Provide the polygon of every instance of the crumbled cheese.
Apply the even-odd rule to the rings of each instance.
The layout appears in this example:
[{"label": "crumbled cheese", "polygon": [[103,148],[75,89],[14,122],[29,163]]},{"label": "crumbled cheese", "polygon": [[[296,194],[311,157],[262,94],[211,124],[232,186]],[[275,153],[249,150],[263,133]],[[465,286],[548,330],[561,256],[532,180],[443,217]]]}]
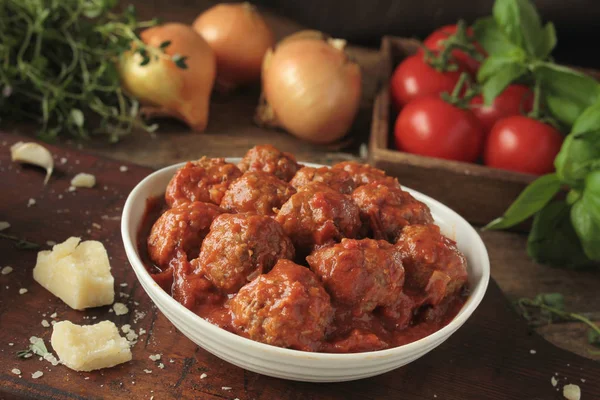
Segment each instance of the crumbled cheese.
[{"label": "crumbled cheese", "polygon": [[131,328],[132,327],[128,324],[126,324],[122,326],[121,329],[124,332],[122,333],[126,333],[130,332]]},{"label": "crumbled cheese", "polygon": [[534,355],[535,353],[536,355],[536,350],[532,349],[530,350],[530,354]]},{"label": "crumbled cheese", "polygon": [[58,321],[53,320],[50,322],[52,326],[56,324],[57,322]]},{"label": "crumbled cheese", "polygon": [[129,285],[126,283],[122,283],[121,282],[120,287],[126,287]]},{"label": "crumbled cheese", "polygon": [[44,319],[44,320],[41,321],[41,325],[46,328],[50,327],[50,325],[48,321]]},{"label": "crumbled cheese", "polygon": [[57,243],[54,241],[49,241],[51,240],[47,241],[46,240],[46,244],[49,246],[51,246],[51,247],[56,245]]},{"label": "crumbled cheese", "polygon": [[551,383],[553,387],[556,387],[558,382],[558,381],[553,375],[551,378]]},{"label": "crumbled cheese", "polygon": [[202,373],[200,376],[200,379],[204,379],[208,376],[207,375],[206,373]]},{"label": "crumbled cheese", "polygon": [[[146,316],[146,312],[135,310],[134,311],[134,317],[133,322],[136,323],[140,320],[144,318]],[[134,304],[136,303],[135,301]],[[138,305],[137,303],[136,305]]]},{"label": "crumbled cheese", "polygon": [[57,318],[57,314],[55,311],[54,313],[50,315],[50,318]]},{"label": "crumbled cheese", "polygon": [[52,346],[63,364],[76,371],[90,371],[114,366],[131,360],[132,356],[127,340],[119,335],[118,329],[112,321],[103,321],[93,325],[80,326],[67,321],[61,321],[54,325],[51,341]]},{"label": "crumbled cheese", "polygon": [[143,370],[143,371],[148,374],[151,374],[152,372],[152,370],[146,369]]},{"label": "crumbled cheese", "polygon": [[572,384],[568,384],[563,387],[563,396],[568,400],[580,400],[581,398],[581,390],[579,386],[577,385]]},{"label": "crumbled cheese", "polygon": [[132,346],[136,344],[137,343],[138,335],[134,330],[131,330],[126,333],[126,339],[130,342],[130,346]]},{"label": "crumbled cheese", "polygon": [[12,225],[8,222],[4,221],[0,221],[0,231],[2,231],[7,229]]},{"label": "crumbled cheese", "polygon": [[2,275],[6,275],[10,274],[13,270],[13,268],[9,266],[4,266],[0,272]]},{"label": "crumbled cheese", "polygon": [[10,342],[12,343],[8,343],[9,346],[14,346],[14,343]]},{"label": "crumbled cheese", "polygon": [[58,365],[59,362],[53,354],[48,352],[43,357],[43,359],[49,362],[54,366]]},{"label": "crumbled cheese", "polygon": [[33,373],[32,372],[32,377],[33,379],[37,379],[41,377],[42,375],[43,377],[43,372],[41,371],[37,371]]},{"label": "crumbled cheese", "polygon": [[36,200],[32,198],[31,198],[28,200],[27,207],[30,207],[36,204]]},{"label": "crumbled cheese", "polygon": [[582,378],[580,379],[582,383],[585,383],[586,381],[586,379]]},{"label": "crumbled cheese", "polygon": [[19,369],[15,368],[14,368],[10,371],[14,374],[17,375],[21,375],[21,371]]},{"label": "crumbled cheese", "polygon": [[222,390],[227,391],[229,391],[233,388],[231,387],[224,386],[223,385]]},{"label": "crumbled cheese", "polygon": [[142,328],[140,328],[139,331],[139,335],[142,336],[142,335],[146,334],[146,330]]},{"label": "crumbled cheese", "polygon": [[161,354],[157,354],[153,355],[150,355],[149,358],[150,360],[155,361],[156,361],[161,359]]},{"label": "crumbled cheese", "polygon": [[21,288],[20,290],[19,288],[19,294],[22,295],[27,293],[28,291],[29,290],[25,288]]},{"label": "crumbled cheese", "polygon": [[60,160],[60,163],[64,165],[65,164],[67,163],[67,159],[64,157],[63,156]]},{"label": "crumbled cheese", "polygon": [[76,187],[71,185],[70,187],[69,185],[68,192],[74,192],[76,191]]},{"label": "crumbled cheese", "polygon": [[128,294],[123,292],[119,292],[119,296],[123,298],[128,298],[131,296]]},{"label": "crumbled cheese", "polygon": [[111,274],[108,256],[102,243],[95,241],[88,241],[80,242],[80,238],[72,237],[60,244],[55,245],[51,251],[42,251],[38,253],[37,262],[33,272],[34,279],[44,287],[71,307],[80,310],[87,308],[111,304],[114,300],[114,279]]},{"label": "crumbled cheese", "polygon": [[159,363],[158,366],[159,367],[157,368],[164,369],[164,364],[163,363]]},{"label": "crumbled cheese", "polygon": [[126,166],[120,166],[119,170],[121,171],[119,172],[126,172],[128,171],[128,167]]},{"label": "crumbled cheese", "polygon": [[71,181],[71,186],[76,187],[90,188],[94,187],[96,183],[96,179],[94,175],[86,173],[78,173]]},{"label": "crumbled cheese", "polygon": [[62,199],[63,197],[62,193],[61,195],[60,193],[57,197],[59,198],[57,199]]},{"label": "crumbled cheese", "polygon": [[122,303],[118,302],[113,305],[113,307],[114,311],[117,316],[124,315],[128,313],[129,311],[126,305]]},{"label": "crumbled cheese", "polygon": [[170,363],[174,363],[176,361],[172,359],[169,359],[169,360]]},{"label": "crumbled cheese", "polygon": [[102,228],[100,224],[96,223],[92,223],[92,226],[97,229],[101,229]]}]

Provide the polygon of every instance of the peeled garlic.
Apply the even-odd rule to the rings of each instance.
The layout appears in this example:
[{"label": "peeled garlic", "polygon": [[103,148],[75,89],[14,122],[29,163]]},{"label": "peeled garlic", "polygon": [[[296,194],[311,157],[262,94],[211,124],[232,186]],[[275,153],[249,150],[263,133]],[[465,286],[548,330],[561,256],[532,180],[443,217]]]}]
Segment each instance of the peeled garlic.
[{"label": "peeled garlic", "polygon": [[51,154],[45,147],[33,142],[19,142],[11,146],[11,157],[12,161],[15,161],[39,166],[46,169],[46,177],[43,184],[47,184],[53,171],[54,162]]}]

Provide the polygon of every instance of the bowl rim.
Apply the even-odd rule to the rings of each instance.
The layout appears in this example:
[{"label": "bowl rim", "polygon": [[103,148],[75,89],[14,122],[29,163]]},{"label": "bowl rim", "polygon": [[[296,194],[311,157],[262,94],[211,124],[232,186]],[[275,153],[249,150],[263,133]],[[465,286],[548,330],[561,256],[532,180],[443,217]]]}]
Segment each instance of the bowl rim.
[{"label": "bowl rim", "polygon": [[[185,317],[190,318],[191,326],[197,326],[211,334],[224,337],[234,346],[242,346],[249,350],[253,349],[263,353],[266,358],[269,354],[274,356],[345,362],[356,361],[374,358],[385,358],[394,357],[401,353],[418,353],[422,347],[439,344],[465,323],[479,305],[486,292],[490,277],[490,261],[486,246],[477,231],[464,218],[444,204],[422,193],[402,185],[402,189],[407,191],[419,199],[435,205],[445,213],[452,215],[465,225],[474,237],[475,241],[474,245],[480,249],[482,261],[481,270],[481,276],[474,289],[470,293],[468,299],[455,317],[447,324],[440,329],[416,341],[403,345],[386,349],[367,352],[351,353],[333,353],[311,352],[279,347],[252,340],[241,336],[214,325],[185,307],[166,292],[157,284],[146,269],[138,253],[137,244],[137,232],[130,232],[129,227],[131,223],[131,213],[134,207],[138,205],[135,201],[142,189],[163,175],[176,173],[175,171],[190,161],[186,161],[161,168],[153,172],[140,181],[132,190],[128,196],[122,211],[121,226],[121,235],[127,257],[138,279],[146,291],[150,290],[169,306],[174,308],[174,312],[183,313]],[[331,167],[327,165],[299,161],[300,165],[312,167]],[[242,158],[236,157],[226,157],[225,162],[236,163]],[[143,198],[145,208],[147,199]],[[151,299],[155,303],[154,299],[147,293]],[[168,318],[171,324],[176,325]]]}]

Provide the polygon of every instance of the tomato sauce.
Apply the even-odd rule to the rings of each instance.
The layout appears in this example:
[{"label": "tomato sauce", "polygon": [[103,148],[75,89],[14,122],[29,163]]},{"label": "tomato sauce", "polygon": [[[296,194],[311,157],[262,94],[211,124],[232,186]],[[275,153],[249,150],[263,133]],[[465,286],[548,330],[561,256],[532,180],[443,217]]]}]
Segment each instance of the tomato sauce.
[{"label": "tomato sauce", "polygon": [[[332,301],[335,312],[333,320],[327,331],[326,341],[319,350],[322,352],[343,353],[371,351],[400,346],[416,341],[431,334],[447,325],[463,307],[468,297],[468,290],[465,288],[457,294],[448,297],[435,307],[427,306],[417,306],[424,300],[407,290],[404,294],[406,309],[399,305],[393,317],[376,309],[370,313],[355,315],[352,310]],[[202,298],[189,307],[195,313],[213,324],[231,332],[241,334],[233,328],[231,312],[225,303],[233,296],[220,293],[211,286],[210,282],[202,277],[184,287],[190,292],[183,294]],[[148,271],[159,285],[168,293],[172,295],[173,279],[173,270],[179,268],[175,263],[188,262],[174,259],[167,268],[161,268],[153,263],[148,255],[147,240],[154,223],[167,208],[163,196],[147,199],[145,214],[137,236],[137,244],[140,256]],[[398,324],[403,325],[399,328],[395,328]]]}]

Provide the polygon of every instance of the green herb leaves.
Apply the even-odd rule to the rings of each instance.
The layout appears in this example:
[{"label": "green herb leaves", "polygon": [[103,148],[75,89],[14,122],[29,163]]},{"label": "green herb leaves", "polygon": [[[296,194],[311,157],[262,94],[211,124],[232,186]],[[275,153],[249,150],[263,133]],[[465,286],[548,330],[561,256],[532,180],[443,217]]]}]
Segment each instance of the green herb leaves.
[{"label": "green herb leaves", "polygon": [[33,336],[30,339],[30,344],[28,348],[24,350],[17,352],[17,356],[20,358],[27,358],[31,357],[31,355],[35,354],[41,357],[46,357],[49,353],[43,339]]},{"label": "green herb leaves", "polygon": [[115,63],[121,53],[130,50],[132,42],[138,44],[137,49],[143,49],[144,45],[135,33],[138,29],[154,25],[157,21],[137,22],[134,8],[129,8],[118,14],[114,9],[118,0],[10,0],[0,2],[0,118],[38,123],[41,127],[39,134],[42,139],[51,140],[58,136],[67,135],[83,138],[96,133],[108,134],[111,141],[115,141],[135,127],[151,130],[133,111],[136,100],[126,94],[121,87]]}]

